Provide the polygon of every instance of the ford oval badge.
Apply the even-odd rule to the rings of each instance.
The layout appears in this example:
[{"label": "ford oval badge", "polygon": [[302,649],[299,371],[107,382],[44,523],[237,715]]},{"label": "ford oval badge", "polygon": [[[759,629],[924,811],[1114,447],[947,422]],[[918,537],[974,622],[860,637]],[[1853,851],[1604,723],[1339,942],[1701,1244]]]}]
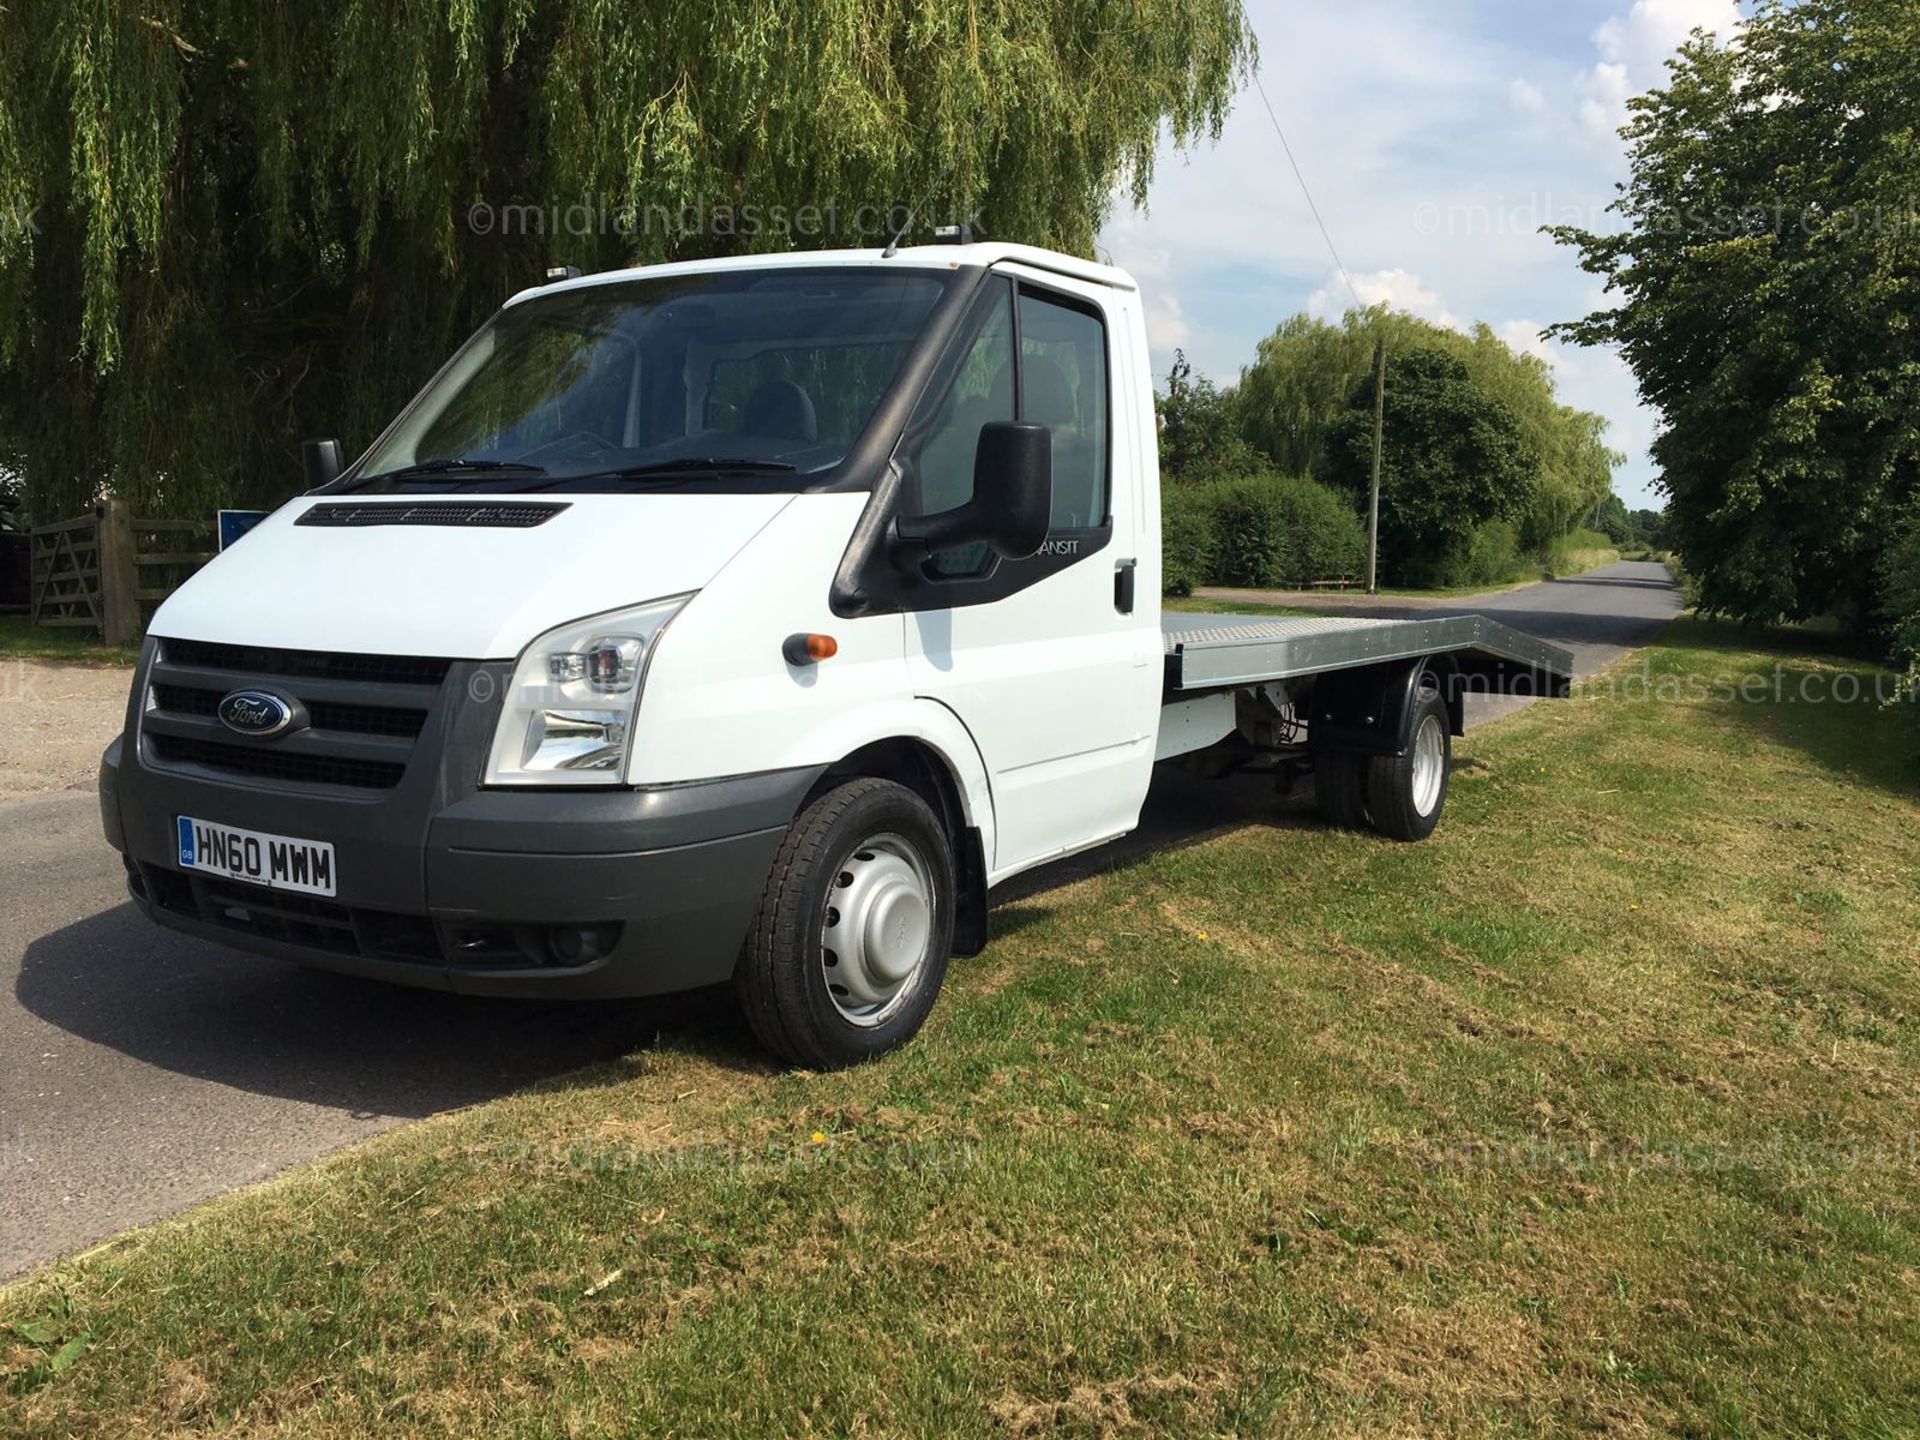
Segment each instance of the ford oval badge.
[{"label": "ford oval badge", "polygon": [[241,734],[256,738],[269,738],[283,733],[291,727],[295,718],[293,707],[277,695],[259,690],[240,690],[227,694],[220,702],[217,710],[218,718],[226,727]]}]

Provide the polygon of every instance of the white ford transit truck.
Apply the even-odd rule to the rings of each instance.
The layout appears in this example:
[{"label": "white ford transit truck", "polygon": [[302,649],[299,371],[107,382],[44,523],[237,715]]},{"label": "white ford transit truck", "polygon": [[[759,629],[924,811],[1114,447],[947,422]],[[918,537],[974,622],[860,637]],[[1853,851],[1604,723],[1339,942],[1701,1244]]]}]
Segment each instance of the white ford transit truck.
[{"label": "white ford transit truck", "polygon": [[1309,770],[1327,819],[1420,840],[1439,822],[1467,692],[1565,694],[1571,657],[1479,617],[1407,622],[1162,615],[1156,418],[1140,292],[1121,270],[1018,245],[958,243],[692,262],[563,279],[517,295],[453,356],[361,458],[342,470],[337,444],[308,444],[311,485],[169,597],[152,619],[123,731],[102,760],[101,811],[137,903],[155,922],[213,942],[365,976],[497,996],[632,997],[731,981],[758,1037],[785,1060],[818,1068],[856,1062],[906,1041],[927,1017],[951,957],[986,945],[990,891],[1013,875],[1133,830],[1156,762],[1182,755],[1205,772]]}]

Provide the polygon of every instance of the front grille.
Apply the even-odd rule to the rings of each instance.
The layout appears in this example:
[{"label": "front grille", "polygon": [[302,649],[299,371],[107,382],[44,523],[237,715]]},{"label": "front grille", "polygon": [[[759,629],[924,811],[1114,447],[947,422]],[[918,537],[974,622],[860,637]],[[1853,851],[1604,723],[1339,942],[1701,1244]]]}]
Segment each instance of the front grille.
[{"label": "front grille", "polygon": [[239,646],[209,642],[172,639],[161,641],[162,665],[201,667],[250,672],[257,678],[277,677],[348,680],[379,684],[440,685],[451,665],[450,660],[338,652],[322,652]]},{"label": "front grille", "polygon": [[[441,698],[453,662],[447,659],[269,648],[163,638],[152,670],[142,728],[149,760],[160,767],[187,767],[244,783],[293,784],[362,791],[390,790],[401,784],[416,745]],[[305,723],[279,737],[259,738],[236,734],[218,719],[222,698],[239,689],[262,689],[293,702],[305,713]]]},{"label": "front grille", "polygon": [[293,523],[302,527],[432,526],[470,528],[529,528],[540,525],[570,507],[564,503],[429,502],[417,503],[392,502],[363,504],[325,503],[311,507]]},{"label": "front grille", "polygon": [[[316,700],[307,705],[312,729],[345,733],[416,737],[423,728],[427,712],[424,708],[406,708]],[[203,689],[174,684],[155,684],[152,689],[155,705],[161,710],[180,714],[215,717],[224,692],[214,689]]]},{"label": "front grille", "polygon": [[164,764],[197,766],[236,775],[317,785],[367,789],[390,789],[396,787],[404,776],[405,764],[363,760],[270,749],[267,743],[212,741],[177,735],[150,733],[148,740],[154,756]]}]

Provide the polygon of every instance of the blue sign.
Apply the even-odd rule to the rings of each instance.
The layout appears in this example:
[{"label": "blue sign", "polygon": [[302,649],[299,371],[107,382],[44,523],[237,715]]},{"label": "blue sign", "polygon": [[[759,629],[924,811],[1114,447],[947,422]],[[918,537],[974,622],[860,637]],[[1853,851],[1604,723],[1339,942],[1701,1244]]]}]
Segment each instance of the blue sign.
[{"label": "blue sign", "polygon": [[270,513],[266,511],[221,509],[217,512],[219,549],[223,551],[246,534]]}]

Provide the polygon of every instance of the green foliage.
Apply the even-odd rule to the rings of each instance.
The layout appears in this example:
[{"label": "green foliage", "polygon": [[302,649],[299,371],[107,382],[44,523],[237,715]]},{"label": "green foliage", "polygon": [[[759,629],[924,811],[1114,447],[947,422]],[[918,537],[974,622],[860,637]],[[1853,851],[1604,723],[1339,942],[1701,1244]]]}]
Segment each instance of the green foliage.
[{"label": "green foliage", "polygon": [[1540,572],[1546,579],[1561,578],[1582,574],[1603,564],[1611,564],[1620,558],[1620,545],[1606,532],[1582,529],[1553,539],[1540,555]]},{"label": "green foliage", "polygon": [[1160,469],[1163,483],[1169,487],[1198,484],[1254,473],[1265,468],[1262,455],[1242,436],[1236,401],[1204,376],[1195,376],[1183,352],[1176,351],[1175,362],[1168,376],[1165,395],[1155,396],[1160,428]]},{"label": "green foliage", "polygon": [[[1335,432],[1348,423],[1356,390],[1365,385],[1370,406],[1374,340],[1384,340],[1391,362],[1419,349],[1440,350],[1462,363],[1475,386],[1504,405],[1518,423],[1535,458],[1523,509],[1512,516],[1522,548],[1535,552],[1581,523],[1611,491],[1612,472],[1622,459],[1605,444],[1605,419],[1559,404],[1549,367],[1536,356],[1516,352],[1483,324],[1466,334],[1406,314],[1380,308],[1349,312],[1337,327],[1301,314],[1288,320],[1259,345],[1257,361],[1243,372],[1236,400],[1246,437],[1278,467],[1290,473],[1322,473]],[[1387,393],[1390,413],[1396,403],[1391,376]]]},{"label": "green foliage", "polygon": [[1449,589],[1488,588],[1508,584],[1521,578],[1529,568],[1521,552],[1516,527],[1506,520],[1492,520],[1475,527],[1467,539],[1442,554],[1432,572],[1431,583]]},{"label": "green foliage", "polygon": [[1910,507],[1897,526],[1882,562],[1882,617],[1889,628],[1892,649],[1897,663],[1904,667],[1903,697],[1911,731],[1916,741],[1920,743],[1920,501]]},{"label": "green foliage", "polygon": [[1166,595],[1190,596],[1196,587],[1209,583],[1213,564],[1213,517],[1208,492],[1192,486],[1167,486],[1162,491],[1162,534],[1163,590]]},{"label": "green foliage", "polygon": [[1632,516],[1618,495],[1610,492],[1595,510],[1592,520],[1593,527],[1603,534],[1614,546],[1622,546],[1634,543],[1639,539]]},{"label": "green foliage", "polygon": [[333,432],[358,449],[482,317],[556,261],[592,267],[807,245],[877,243],[890,207],[916,206],[923,219],[972,218],[982,234],[1087,251],[1117,189],[1143,200],[1162,134],[1182,146],[1216,133],[1254,49],[1240,0],[1141,0],[1121,16],[1056,0],[1012,0],[986,11],[960,0],[716,0],[710,4],[638,4],[617,0],[453,0],[448,4],[178,0],[147,6],[39,0],[0,7],[0,453],[20,454],[37,515],[76,511],[109,486],[147,513],[202,512],[220,502],[274,502],[297,486],[299,439]]},{"label": "green foliage", "polygon": [[[1476,384],[1466,364],[1442,348],[1424,347],[1395,353],[1389,367],[1380,531],[1381,574],[1393,584],[1435,584],[1473,548],[1475,532],[1489,521],[1519,522],[1527,515],[1540,460],[1523,423],[1505,402]],[[1371,378],[1353,392],[1347,411],[1329,433],[1321,472],[1328,482],[1363,503],[1369,489],[1374,420]]]},{"label": "green foliage", "polygon": [[1365,531],[1347,499],[1309,480],[1266,473],[1168,493],[1165,512],[1169,554],[1176,523],[1186,528],[1182,561],[1185,574],[1199,573],[1207,584],[1260,588],[1287,586],[1362,573],[1366,561]]},{"label": "green foliage", "polygon": [[1582,343],[1619,345],[1665,425],[1654,447],[1670,499],[1667,536],[1697,581],[1704,608],[1761,623],[1831,613],[1860,628],[1881,608],[1892,519],[1920,486],[1920,272],[1914,260],[1920,164],[1920,7],[1907,0],[1765,0],[1731,44],[1700,40],[1684,49],[1667,86],[1635,102],[1628,129],[1633,175],[1617,203],[1618,233],[1559,230],[1619,302],[1557,332]]},{"label": "green foliage", "polygon": [[1238,405],[1246,438],[1285,474],[1313,474],[1322,461],[1331,430],[1344,418],[1355,387],[1368,375],[1372,362],[1375,324],[1390,323],[1390,312],[1380,309],[1364,314],[1352,312],[1342,326],[1334,327],[1302,313],[1284,321],[1270,336],[1259,342],[1255,363],[1243,370],[1238,391]]},{"label": "green foliage", "polygon": [[1665,512],[1646,509],[1631,511],[1630,518],[1633,542],[1657,550],[1666,548],[1668,544]]}]

